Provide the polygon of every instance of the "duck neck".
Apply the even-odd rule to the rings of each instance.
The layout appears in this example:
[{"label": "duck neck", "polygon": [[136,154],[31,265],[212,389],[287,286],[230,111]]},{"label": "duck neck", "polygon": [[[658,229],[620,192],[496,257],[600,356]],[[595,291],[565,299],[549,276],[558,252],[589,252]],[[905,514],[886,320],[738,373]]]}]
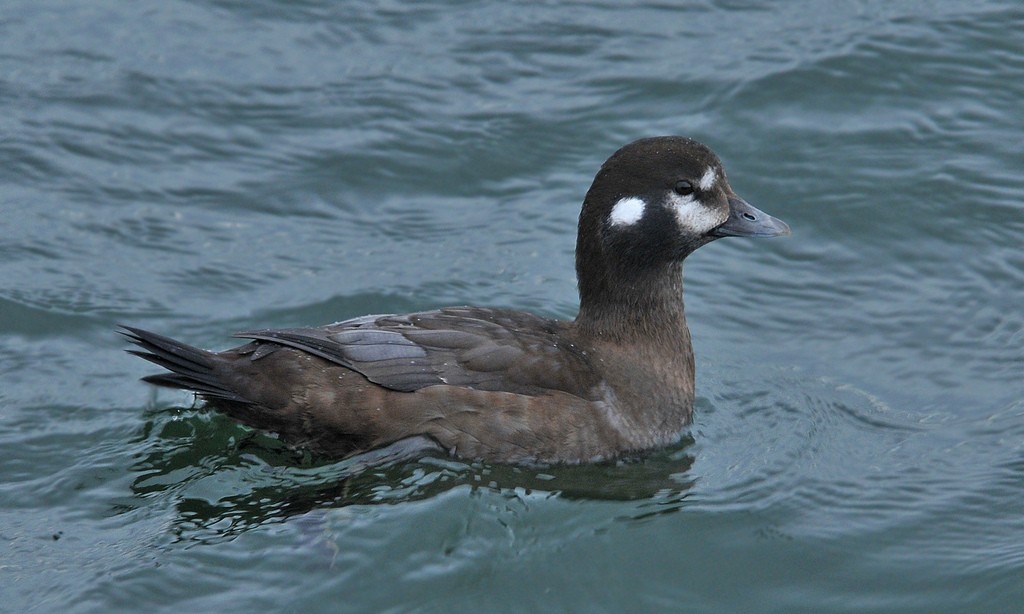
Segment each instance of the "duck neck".
[{"label": "duck neck", "polygon": [[628,343],[632,341],[676,346],[681,342],[689,347],[689,335],[686,325],[682,295],[683,291],[682,263],[676,262],[654,267],[622,271],[614,267],[603,268],[600,275],[578,269],[580,300],[580,310],[575,322],[581,333],[589,338]]}]

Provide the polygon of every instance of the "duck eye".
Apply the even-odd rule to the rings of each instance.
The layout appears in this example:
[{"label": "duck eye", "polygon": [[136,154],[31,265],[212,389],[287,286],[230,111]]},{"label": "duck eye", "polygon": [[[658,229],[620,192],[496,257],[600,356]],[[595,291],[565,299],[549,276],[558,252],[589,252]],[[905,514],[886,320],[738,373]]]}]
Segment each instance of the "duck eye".
[{"label": "duck eye", "polygon": [[674,187],[674,191],[678,194],[682,196],[687,196],[693,194],[694,190],[693,186],[691,182],[687,180],[681,180],[676,183]]}]

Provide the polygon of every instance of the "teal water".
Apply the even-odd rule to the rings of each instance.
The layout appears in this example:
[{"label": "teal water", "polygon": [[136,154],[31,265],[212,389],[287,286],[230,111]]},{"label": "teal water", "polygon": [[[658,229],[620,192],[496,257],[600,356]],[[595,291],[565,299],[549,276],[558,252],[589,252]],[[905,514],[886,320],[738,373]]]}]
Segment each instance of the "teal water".
[{"label": "teal water", "polygon": [[[165,1],[65,3],[9,0],[0,14],[0,611],[739,611],[1020,612],[1024,605],[1024,182],[1024,11],[1019,2],[778,2],[612,3]],[[545,469],[462,464],[438,457],[365,472],[303,454],[195,407],[188,394],[153,390],[137,380],[154,370],[127,354],[112,328],[125,321],[211,348],[226,348],[235,329],[325,323],[359,315],[465,304],[508,306],[560,317],[575,315],[573,245],[578,205],[600,163],[620,144],[654,134],[686,134],[718,151],[739,194],[793,226],[793,237],[770,241],[719,240],[686,262],[687,309],[699,364],[695,425],[680,445],[620,464]]]}]

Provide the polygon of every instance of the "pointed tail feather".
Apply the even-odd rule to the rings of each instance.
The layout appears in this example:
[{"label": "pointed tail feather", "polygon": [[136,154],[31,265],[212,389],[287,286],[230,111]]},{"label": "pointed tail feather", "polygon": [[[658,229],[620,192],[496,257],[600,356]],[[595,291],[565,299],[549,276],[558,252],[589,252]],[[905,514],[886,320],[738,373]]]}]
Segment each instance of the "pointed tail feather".
[{"label": "pointed tail feather", "polygon": [[120,333],[143,350],[126,350],[127,352],[154,363],[172,372],[142,377],[143,381],[159,386],[191,390],[209,398],[248,404],[250,401],[225,387],[215,368],[217,358],[214,353],[191,346],[165,336],[138,328],[120,325]]}]

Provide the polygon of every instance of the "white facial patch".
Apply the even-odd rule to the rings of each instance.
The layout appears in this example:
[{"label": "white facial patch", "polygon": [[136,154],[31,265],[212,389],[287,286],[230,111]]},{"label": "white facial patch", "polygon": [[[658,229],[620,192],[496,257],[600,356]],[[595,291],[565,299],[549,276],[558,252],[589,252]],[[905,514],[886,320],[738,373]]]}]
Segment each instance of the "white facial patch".
[{"label": "white facial patch", "polygon": [[716,212],[703,205],[694,195],[681,196],[673,193],[668,200],[668,206],[674,213],[681,227],[695,234],[704,234],[721,225],[725,220]]},{"label": "white facial patch", "polygon": [[717,173],[716,168],[712,167],[707,169],[698,182],[699,187],[704,191],[707,191],[714,187],[717,180]]},{"label": "white facial patch", "polygon": [[609,219],[613,226],[629,226],[638,222],[643,216],[646,205],[645,201],[637,197],[623,197],[613,207]]}]

